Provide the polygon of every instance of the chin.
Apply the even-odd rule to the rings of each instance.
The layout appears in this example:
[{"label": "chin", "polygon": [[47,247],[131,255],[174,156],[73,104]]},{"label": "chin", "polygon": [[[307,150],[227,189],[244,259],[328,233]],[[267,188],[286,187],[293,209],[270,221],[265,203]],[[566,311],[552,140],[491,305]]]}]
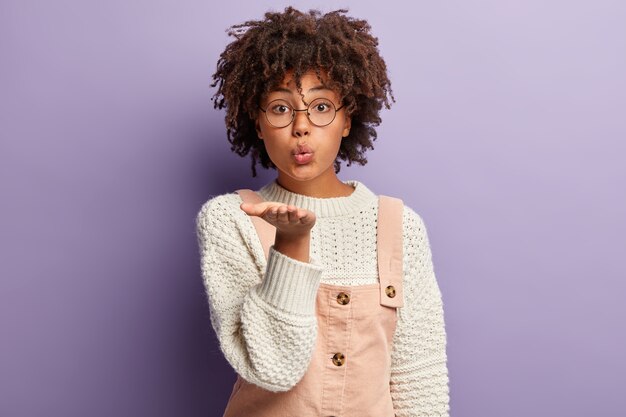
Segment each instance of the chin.
[{"label": "chin", "polygon": [[319,176],[319,174],[303,175],[304,174],[297,175],[299,174],[290,174],[292,175],[287,175],[294,180],[302,182],[310,181],[313,180]]},{"label": "chin", "polygon": [[313,167],[299,165],[287,171],[283,171],[283,174],[289,177],[294,180],[299,181],[309,181],[314,179],[320,176],[321,172]]}]

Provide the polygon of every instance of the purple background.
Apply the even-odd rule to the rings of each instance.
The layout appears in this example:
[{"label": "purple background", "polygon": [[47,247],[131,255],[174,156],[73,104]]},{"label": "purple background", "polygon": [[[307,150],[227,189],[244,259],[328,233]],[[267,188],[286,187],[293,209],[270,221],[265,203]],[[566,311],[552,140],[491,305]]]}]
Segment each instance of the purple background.
[{"label": "purple background", "polygon": [[[230,153],[221,113],[212,108],[210,78],[219,54],[229,40],[224,29],[272,8],[282,10],[285,2],[129,1],[4,1],[0,5],[0,239],[0,415],[4,417],[43,416],[220,416],[236,377],[222,356],[212,330],[201,277],[194,225],[196,212],[210,196],[243,187],[257,188],[274,177],[270,171],[252,180],[248,161]],[[476,1],[435,2],[343,1],[352,15],[369,19],[388,65],[397,104],[384,114],[378,140],[366,167],[342,168],[341,178],[363,180],[374,192],[400,196],[424,218],[428,228],[437,276],[444,298],[448,340],[452,416],[495,417],[621,415],[626,407],[625,265],[626,207],[626,4],[621,1]],[[337,9],[337,2],[295,2],[299,8]]]}]

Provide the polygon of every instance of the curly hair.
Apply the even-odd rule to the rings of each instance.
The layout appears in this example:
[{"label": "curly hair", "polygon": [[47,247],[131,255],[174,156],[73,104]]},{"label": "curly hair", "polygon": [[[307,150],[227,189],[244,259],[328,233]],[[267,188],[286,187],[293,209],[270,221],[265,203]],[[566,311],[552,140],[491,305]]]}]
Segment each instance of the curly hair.
[{"label": "curly hair", "polygon": [[376,127],[381,123],[380,111],[384,104],[387,109],[395,101],[385,63],[378,50],[378,39],[370,33],[369,22],[345,16],[347,10],[341,9],[324,14],[315,9],[305,13],[288,6],[283,12],[266,12],[264,20],[253,20],[231,26],[226,32],[235,38],[220,55],[211,86],[219,88],[212,98],[216,109],[226,108],[225,119],[228,139],[232,150],[243,157],[251,153],[252,165],[252,175],[256,177],[256,165],[258,161],[264,168],[275,168],[265,148],[264,141],[258,139],[255,127],[259,101],[283,80],[287,71],[292,71],[297,89],[301,94],[301,76],[312,69],[321,81],[321,70],[328,76],[327,85],[338,92],[351,120],[350,134],[342,140],[339,151],[334,163],[335,173],[340,171],[340,160],[347,161],[348,167],[354,162],[364,165],[368,162],[365,156],[366,149],[373,149],[373,142],[377,137]]}]

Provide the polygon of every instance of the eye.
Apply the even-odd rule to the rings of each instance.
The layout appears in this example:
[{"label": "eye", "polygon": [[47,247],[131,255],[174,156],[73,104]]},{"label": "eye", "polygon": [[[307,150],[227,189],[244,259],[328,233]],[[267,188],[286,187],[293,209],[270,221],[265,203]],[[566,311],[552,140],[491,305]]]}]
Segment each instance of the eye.
[{"label": "eye", "polygon": [[321,102],[315,102],[312,107],[312,111],[318,113],[324,113],[329,111],[332,109],[332,105],[330,103],[323,101],[319,101]]},{"label": "eye", "polygon": [[290,107],[284,104],[276,104],[271,107],[271,111],[276,114],[280,114],[279,115],[290,113],[291,111]]}]

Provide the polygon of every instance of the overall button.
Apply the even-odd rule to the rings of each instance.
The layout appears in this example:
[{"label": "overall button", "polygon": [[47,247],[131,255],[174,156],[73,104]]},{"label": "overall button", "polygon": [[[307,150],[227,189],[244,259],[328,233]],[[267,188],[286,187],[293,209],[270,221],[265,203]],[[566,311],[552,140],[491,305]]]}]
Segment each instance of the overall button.
[{"label": "overall button", "polygon": [[342,305],[345,305],[349,303],[350,301],[350,296],[347,294],[343,292],[340,292],[337,296],[337,302]]},{"label": "overall button", "polygon": [[332,358],[333,363],[337,366],[342,366],[345,362],[345,356],[341,353],[336,353]]},{"label": "overall button", "polygon": [[386,287],[385,292],[386,290],[386,295],[391,298],[395,297],[396,293],[395,287],[391,285],[390,285]]}]

